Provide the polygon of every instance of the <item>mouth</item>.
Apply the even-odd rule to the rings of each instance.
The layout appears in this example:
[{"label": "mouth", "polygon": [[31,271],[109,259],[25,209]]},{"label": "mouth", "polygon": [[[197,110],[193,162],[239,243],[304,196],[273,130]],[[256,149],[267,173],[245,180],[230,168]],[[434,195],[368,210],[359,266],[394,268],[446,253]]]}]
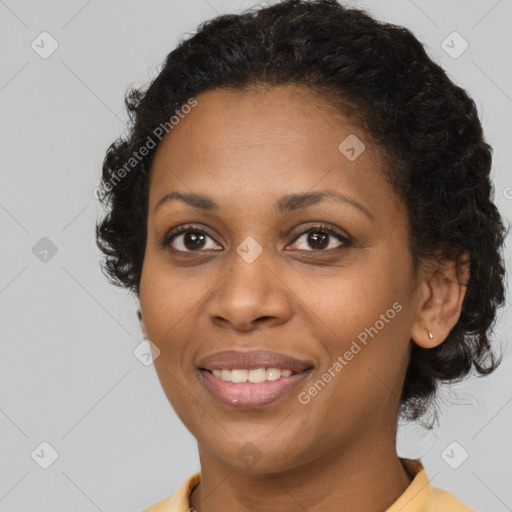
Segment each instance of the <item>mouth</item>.
[{"label": "mouth", "polygon": [[272,403],[289,394],[307,378],[313,370],[312,363],[274,352],[255,350],[249,352],[231,351],[219,353],[202,360],[198,366],[202,382],[215,399],[222,404],[232,408],[243,408],[247,409],[263,407]]}]

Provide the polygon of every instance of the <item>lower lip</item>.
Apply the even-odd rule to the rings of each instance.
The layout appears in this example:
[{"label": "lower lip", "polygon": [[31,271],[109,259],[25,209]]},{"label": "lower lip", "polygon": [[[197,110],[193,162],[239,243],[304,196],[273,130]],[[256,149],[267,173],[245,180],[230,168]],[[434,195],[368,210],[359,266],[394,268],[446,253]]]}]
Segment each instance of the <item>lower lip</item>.
[{"label": "lower lip", "polygon": [[305,379],[310,375],[311,370],[307,370],[296,374],[274,380],[265,381],[261,383],[236,383],[225,381],[206,370],[200,370],[204,384],[217,400],[223,404],[233,408],[256,408],[265,406],[276,401],[292,391]]}]

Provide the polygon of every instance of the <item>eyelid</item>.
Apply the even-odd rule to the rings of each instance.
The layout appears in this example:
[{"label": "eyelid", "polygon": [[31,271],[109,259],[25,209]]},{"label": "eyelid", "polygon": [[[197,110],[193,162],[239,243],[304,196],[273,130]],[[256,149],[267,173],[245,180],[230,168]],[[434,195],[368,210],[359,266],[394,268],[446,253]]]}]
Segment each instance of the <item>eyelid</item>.
[{"label": "eyelid", "polygon": [[[193,224],[187,223],[175,227],[170,230],[166,233],[162,239],[158,244],[162,249],[166,249],[176,237],[185,233],[190,232],[197,232],[204,233],[212,239],[216,244],[220,245],[213,235],[209,231],[209,230],[202,227],[197,227]],[[177,251],[182,253],[187,252],[191,253],[196,252],[205,252],[203,251]]]},{"label": "eyelid", "polygon": [[[350,247],[354,245],[354,238],[345,231],[330,224],[320,221],[312,221],[309,226],[305,226],[301,225],[300,230],[297,235],[293,239],[291,243],[296,242],[301,237],[311,231],[315,230],[324,232],[336,238],[343,244],[342,247]],[[330,250],[312,250],[307,252],[330,252]],[[331,250],[336,250],[339,248],[335,248]]]},{"label": "eyelid", "polygon": [[[329,249],[313,249],[309,250],[299,249],[298,252],[322,254],[321,253],[331,254],[334,252],[353,247],[355,242],[354,238],[345,231],[329,223],[321,221],[312,221],[306,225],[301,224],[298,232],[287,246],[296,242],[301,237],[314,230],[323,232],[335,238],[340,242],[339,246]],[[204,233],[214,241],[217,245],[221,245],[211,233],[208,228],[198,227],[193,223],[186,223],[175,227],[168,231],[161,241],[158,244],[160,248],[165,249],[169,247],[176,237],[188,232],[195,232]],[[196,251],[173,250],[177,253],[182,254],[187,254],[202,253],[210,251],[219,251],[219,249],[199,249]]]}]

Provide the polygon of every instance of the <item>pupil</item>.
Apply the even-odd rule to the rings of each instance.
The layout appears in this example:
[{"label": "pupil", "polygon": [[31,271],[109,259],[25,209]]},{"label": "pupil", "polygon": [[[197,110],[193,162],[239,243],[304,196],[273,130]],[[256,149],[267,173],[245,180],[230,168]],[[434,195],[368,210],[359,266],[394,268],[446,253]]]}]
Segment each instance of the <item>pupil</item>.
[{"label": "pupil", "polygon": [[202,234],[194,232],[189,232],[185,235],[184,244],[187,248],[192,250],[195,249],[200,248],[201,245],[204,241],[204,237]]},{"label": "pupil", "polygon": [[311,232],[308,238],[308,243],[309,243],[317,248],[325,248],[328,244],[327,240],[329,235],[326,233],[318,231],[318,232]]}]

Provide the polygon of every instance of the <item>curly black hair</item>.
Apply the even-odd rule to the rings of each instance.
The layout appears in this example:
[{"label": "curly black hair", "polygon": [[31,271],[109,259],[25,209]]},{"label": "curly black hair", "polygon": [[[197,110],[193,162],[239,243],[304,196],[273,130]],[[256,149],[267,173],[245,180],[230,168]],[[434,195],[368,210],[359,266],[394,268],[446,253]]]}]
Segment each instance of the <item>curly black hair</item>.
[{"label": "curly black hair", "polygon": [[402,392],[400,413],[406,420],[418,419],[435,406],[437,383],[461,380],[474,367],[480,375],[492,373],[501,361],[491,346],[490,337],[496,321],[497,308],[504,304],[504,266],[502,252],[507,230],[493,201],[493,189],[490,179],[492,148],[485,140],[475,104],[466,91],[452,82],[443,69],[429,58],[423,46],[408,29],[376,20],[364,10],[344,6],[333,0],[284,0],[267,7],[250,9],[238,15],[223,15],[201,24],[195,34],[182,40],[168,56],[158,75],[147,88],[130,88],[124,100],[131,120],[128,134],[111,144],[104,158],[99,198],[107,211],[104,218],[96,224],[96,241],[105,258],[103,270],[112,283],[127,288],[138,296],[146,242],[149,173],[163,128],[170,132],[172,116],[181,116],[182,108],[200,93],[217,88],[244,90],[253,86],[295,84],[307,87],[364,129],[385,156],[385,175],[407,208],[410,222],[409,242],[415,272],[425,260],[456,261],[469,253],[470,275],[460,318],[445,341],[435,348],[425,349],[413,343]]}]

